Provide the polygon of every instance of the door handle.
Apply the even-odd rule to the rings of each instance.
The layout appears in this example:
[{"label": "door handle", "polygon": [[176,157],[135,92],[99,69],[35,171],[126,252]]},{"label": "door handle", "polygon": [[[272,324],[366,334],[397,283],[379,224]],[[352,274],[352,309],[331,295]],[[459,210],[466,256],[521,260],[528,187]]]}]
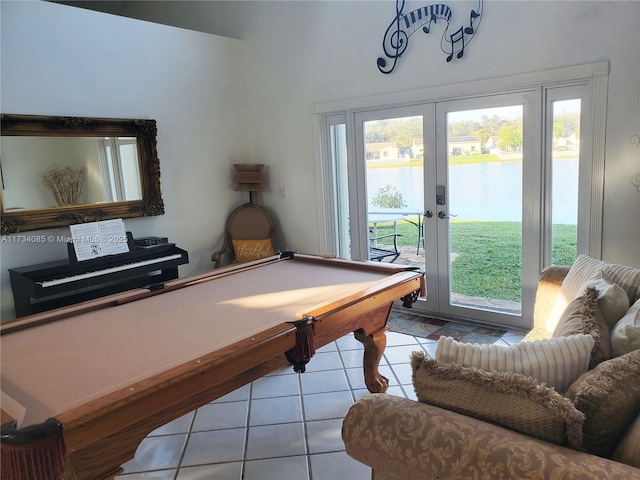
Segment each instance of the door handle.
[{"label": "door handle", "polygon": [[456,217],[457,215],[452,214],[448,214],[444,211],[440,211],[439,213],[438,211],[438,217],[441,219],[448,219],[451,217]]},{"label": "door handle", "polygon": [[433,211],[431,210],[427,210],[424,214],[425,217],[428,218],[432,218],[433,216]]}]

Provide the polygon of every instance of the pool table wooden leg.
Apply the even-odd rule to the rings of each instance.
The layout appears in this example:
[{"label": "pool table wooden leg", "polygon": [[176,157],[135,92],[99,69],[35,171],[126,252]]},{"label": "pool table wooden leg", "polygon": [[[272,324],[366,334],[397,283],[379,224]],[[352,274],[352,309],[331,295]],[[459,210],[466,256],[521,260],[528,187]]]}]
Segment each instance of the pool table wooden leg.
[{"label": "pool table wooden leg", "polygon": [[369,391],[373,393],[384,393],[388,388],[389,380],[379,373],[378,367],[386,345],[386,336],[383,329],[370,335],[366,335],[361,331],[354,332],[354,337],[364,345],[364,358],[363,363],[365,383]]}]

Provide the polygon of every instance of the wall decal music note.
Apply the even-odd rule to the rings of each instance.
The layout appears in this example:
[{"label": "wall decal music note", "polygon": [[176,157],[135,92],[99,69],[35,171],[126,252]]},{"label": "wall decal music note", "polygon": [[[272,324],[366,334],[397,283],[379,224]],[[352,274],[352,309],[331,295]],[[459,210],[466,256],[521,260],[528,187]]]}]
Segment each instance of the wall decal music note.
[{"label": "wall decal music note", "polygon": [[[436,25],[439,19],[447,23],[441,39],[441,49],[447,56],[445,61],[450,62],[455,57],[459,59],[463,57],[465,48],[476,34],[483,14],[483,0],[479,0],[476,8],[471,10],[469,16],[469,22],[467,26],[462,26],[453,33],[449,33],[453,13],[450,6],[443,4],[434,4],[425,6],[404,14],[405,0],[396,0],[396,15],[386,31],[383,40],[383,47],[385,58],[380,56],[377,60],[378,69],[383,73],[388,74],[394,70],[398,60],[405,52],[408,46],[409,37],[420,28],[426,35],[431,32],[432,24]],[[390,65],[387,60],[391,60]]]}]

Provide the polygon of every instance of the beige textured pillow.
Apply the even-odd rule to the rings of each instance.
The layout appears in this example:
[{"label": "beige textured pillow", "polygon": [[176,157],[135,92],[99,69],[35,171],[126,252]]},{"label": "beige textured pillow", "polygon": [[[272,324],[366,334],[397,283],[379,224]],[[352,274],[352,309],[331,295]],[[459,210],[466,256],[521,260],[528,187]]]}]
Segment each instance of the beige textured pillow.
[{"label": "beige textured pillow", "polygon": [[637,300],[615,326],[611,332],[611,356],[619,356],[632,351],[640,349],[640,300]]},{"label": "beige textured pillow", "polygon": [[619,286],[613,283],[609,277],[601,270],[593,277],[585,282],[579,289],[579,295],[582,295],[587,288],[594,287],[599,293],[597,299],[599,307],[608,326],[609,330],[613,328],[618,321],[623,317],[629,308],[629,298],[624,290]]},{"label": "beige textured pillow", "polygon": [[613,453],[612,459],[616,461],[630,465],[640,469],[640,414],[633,422],[626,432]]},{"label": "beige textured pillow", "polygon": [[486,371],[496,371],[517,373],[535,378],[540,383],[544,383],[562,394],[580,375],[588,370],[591,352],[595,343],[592,335],[578,334],[569,336],[523,342],[512,346],[469,344],[459,342],[449,337],[441,336],[438,341],[434,358],[440,363],[459,363],[465,366],[480,368]]},{"label": "beige textured pillow", "polygon": [[414,389],[419,401],[430,404],[510,428],[514,430],[551,443],[580,446],[583,416],[567,399],[552,389],[539,384],[529,377],[506,372],[489,372],[456,364],[442,364],[430,359],[426,359],[423,352],[414,352],[411,359]]},{"label": "beige textured pillow", "polygon": [[613,452],[627,429],[640,412],[640,349],[602,363],[592,370],[582,375],[569,389],[566,394],[567,399],[572,400],[577,409],[585,414],[585,419],[583,427],[583,446],[586,451],[603,457],[609,457]]},{"label": "beige textured pillow", "polygon": [[598,306],[598,291],[593,287],[588,287],[582,296],[577,298],[569,304],[563,313],[553,334],[554,337],[568,336],[575,334],[588,334],[593,337],[595,343],[590,356],[589,368],[593,368],[602,361],[608,360],[611,356],[611,346],[609,329]]}]

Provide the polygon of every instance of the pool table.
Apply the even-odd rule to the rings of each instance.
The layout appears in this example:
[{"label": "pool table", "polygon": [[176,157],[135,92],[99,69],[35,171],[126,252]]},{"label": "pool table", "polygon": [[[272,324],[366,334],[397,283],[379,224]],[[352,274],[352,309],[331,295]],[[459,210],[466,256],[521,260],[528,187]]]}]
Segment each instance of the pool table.
[{"label": "pool table", "polygon": [[[352,261],[291,253],[216,270],[19,319],[1,326],[2,424],[2,480],[34,475],[40,480],[62,477],[66,479],[109,479],[121,471],[120,466],[134,456],[137,446],[152,430],[293,361],[300,372],[316,349],[352,331],[364,346],[364,374],[367,387],[371,392],[384,392],[389,382],[377,370],[386,342],[384,331],[393,302],[401,298],[409,305],[424,286],[422,274],[408,266]],[[33,468],[38,473],[23,473]]]}]

